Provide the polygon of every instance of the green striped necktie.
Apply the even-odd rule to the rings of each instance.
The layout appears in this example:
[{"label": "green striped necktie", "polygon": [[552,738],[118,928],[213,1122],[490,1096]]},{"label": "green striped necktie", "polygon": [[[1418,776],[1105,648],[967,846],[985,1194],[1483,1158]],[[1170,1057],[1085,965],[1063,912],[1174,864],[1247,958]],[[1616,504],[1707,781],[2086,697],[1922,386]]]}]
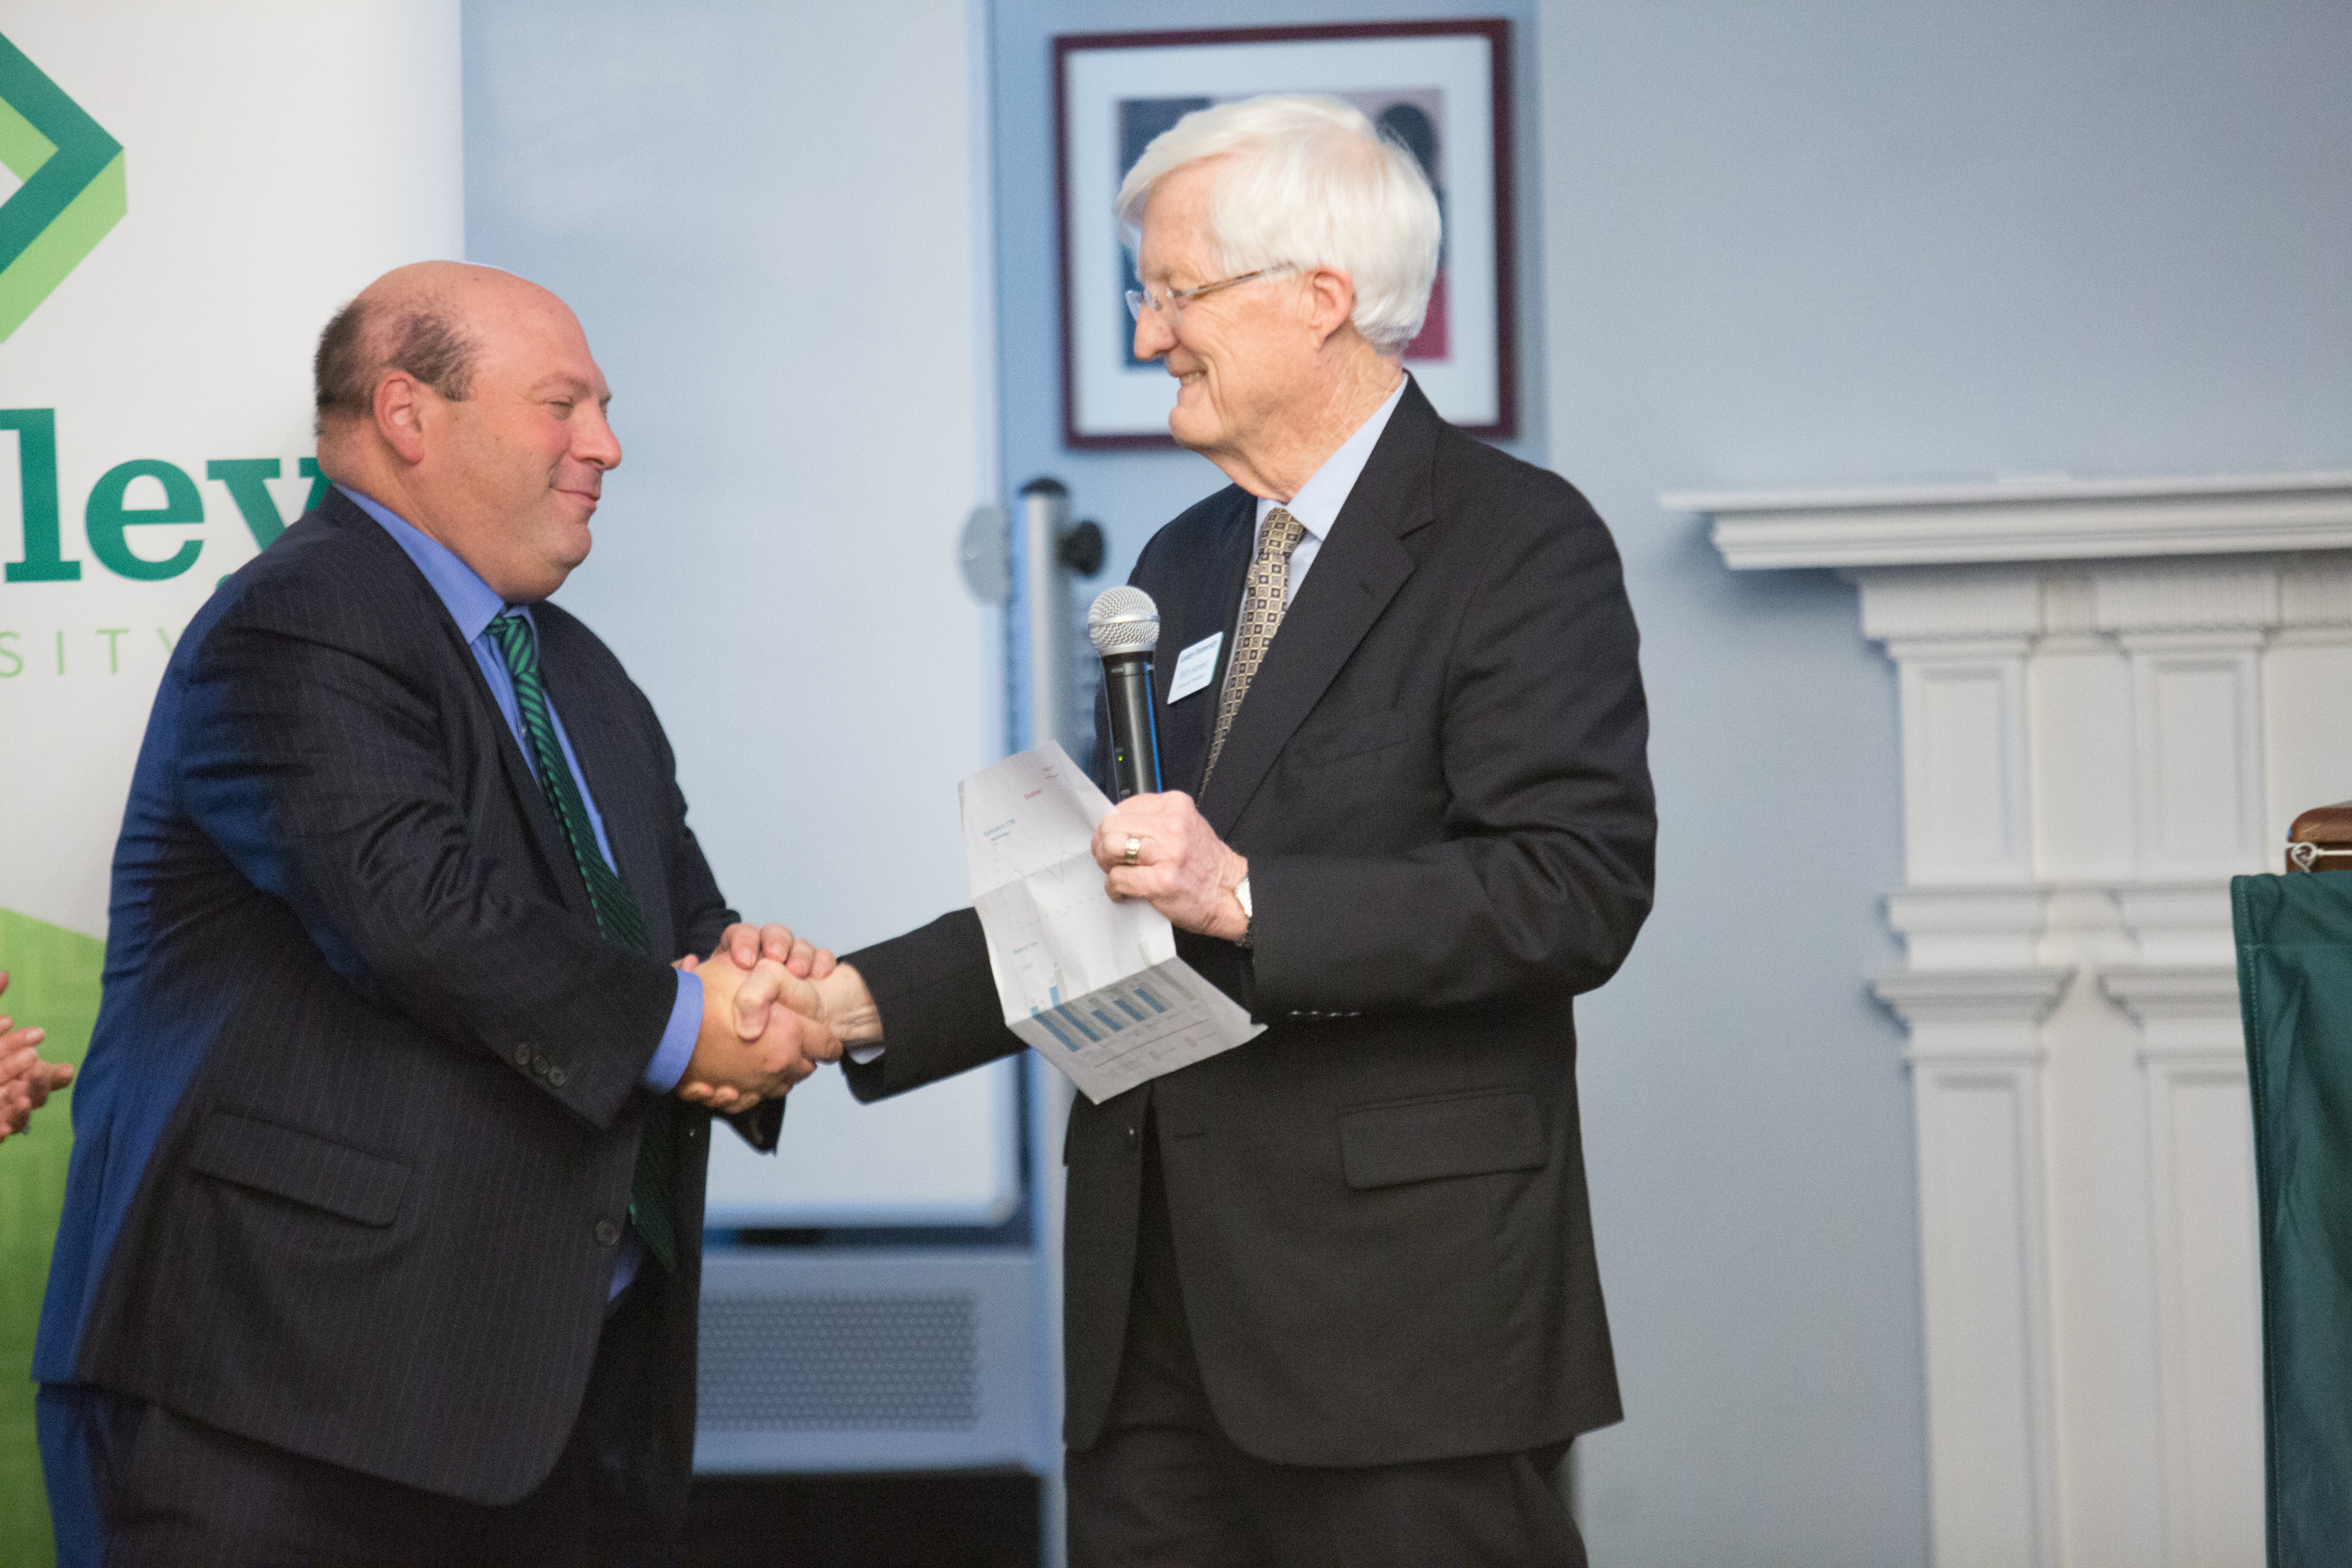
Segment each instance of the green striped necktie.
[{"label": "green striped necktie", "polygon": [[[633,896],[599,848],[584,799],[562,752],[541,678],[533,626],[518,612],[495,617],[488,626],[509,672],[524,735],[543,795],[561,825],[588,892],[597,927],[607,942],[630,952],[652,957],[645,920]],[[646,1108],[638,1157],[633,1179],[630,1218],[648,1248],[667,1268],[676,1271],[677,1245],[671,1177],[678,1141],[674,1102],[666,1095],[653,1096]]]}]

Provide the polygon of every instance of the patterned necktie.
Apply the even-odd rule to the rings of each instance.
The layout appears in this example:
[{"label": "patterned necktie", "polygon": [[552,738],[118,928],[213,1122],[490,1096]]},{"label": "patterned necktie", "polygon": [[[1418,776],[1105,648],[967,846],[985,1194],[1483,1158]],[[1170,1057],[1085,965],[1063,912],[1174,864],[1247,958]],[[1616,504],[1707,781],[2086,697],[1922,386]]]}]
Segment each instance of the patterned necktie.
[{"label": "patterned necktie", "polygon": [[[564,759],[541,679],[533,628],[520,614],[497,616],[488,626],[510,676],[522,728],[543,795],[562,827],[586,886],[598,930],[606,941],[629,952],[652,956],[643,915],[625,882],[604,859],[577,783]],[[677,1242],[670,1175],[678,1140],[673,1105],[667,1096],[654,1096],[646,1108],[629,1216],[647,1247],[667,1268],[676,1271]]]},{"label": "patterned necktie", "polygon": [[1233,722],[1284,616],[1287,603],[1290,556],[1306,533],[1302,523],[1279,506],[1268,513],[1248,577],[1244,610],[1219,705],[1202,787],[1213,773]]}]

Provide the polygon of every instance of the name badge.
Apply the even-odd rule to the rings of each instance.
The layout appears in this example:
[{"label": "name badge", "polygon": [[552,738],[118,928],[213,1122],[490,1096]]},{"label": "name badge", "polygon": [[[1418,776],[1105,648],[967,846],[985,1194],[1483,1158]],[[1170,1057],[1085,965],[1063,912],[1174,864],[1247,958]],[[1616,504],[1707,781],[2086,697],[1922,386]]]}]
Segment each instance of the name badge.
[{"label": "name badge", "polygon": [[1167,700],[1171,704],[1206,688],[1213,674],[1224,633],[1220,631],[1183,649],[1176,663]]}]

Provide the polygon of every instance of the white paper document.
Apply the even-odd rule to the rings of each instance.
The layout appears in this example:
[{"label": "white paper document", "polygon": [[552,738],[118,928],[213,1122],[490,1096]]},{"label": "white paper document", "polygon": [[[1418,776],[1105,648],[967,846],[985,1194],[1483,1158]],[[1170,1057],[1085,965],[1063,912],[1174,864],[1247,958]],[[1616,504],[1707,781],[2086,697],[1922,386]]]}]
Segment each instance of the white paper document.
[{"label": "white paper document", "polygon": [[1240,1045],[1263,1031],[1242,1008],[1176,956],[1173,928],[1145,902],[1113,902],[1090,850],[1095,826],[1112,809],[1110,801],[1051,741],[962,780],[960,794],[975,906],[984,928],[993,974],[1008,1026],[1097,1103],[1175,1068]]}]

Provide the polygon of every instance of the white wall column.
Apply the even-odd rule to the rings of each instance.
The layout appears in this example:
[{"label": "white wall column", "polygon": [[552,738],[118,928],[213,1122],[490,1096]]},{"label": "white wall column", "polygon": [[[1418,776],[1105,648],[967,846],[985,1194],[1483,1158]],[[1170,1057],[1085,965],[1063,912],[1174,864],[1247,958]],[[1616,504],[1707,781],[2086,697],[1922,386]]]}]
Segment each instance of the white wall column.
[{"label": "white wall column", "polygon": [[1885,977],[1873,989],[1911,1026],[1922,1235],[1933,1242],[1923,1249],[1932,1517],[1937,1562],[2055,1564],[2058,1508],[2041,1026],[2074,974],[2072,970],[1926,972]]}]

